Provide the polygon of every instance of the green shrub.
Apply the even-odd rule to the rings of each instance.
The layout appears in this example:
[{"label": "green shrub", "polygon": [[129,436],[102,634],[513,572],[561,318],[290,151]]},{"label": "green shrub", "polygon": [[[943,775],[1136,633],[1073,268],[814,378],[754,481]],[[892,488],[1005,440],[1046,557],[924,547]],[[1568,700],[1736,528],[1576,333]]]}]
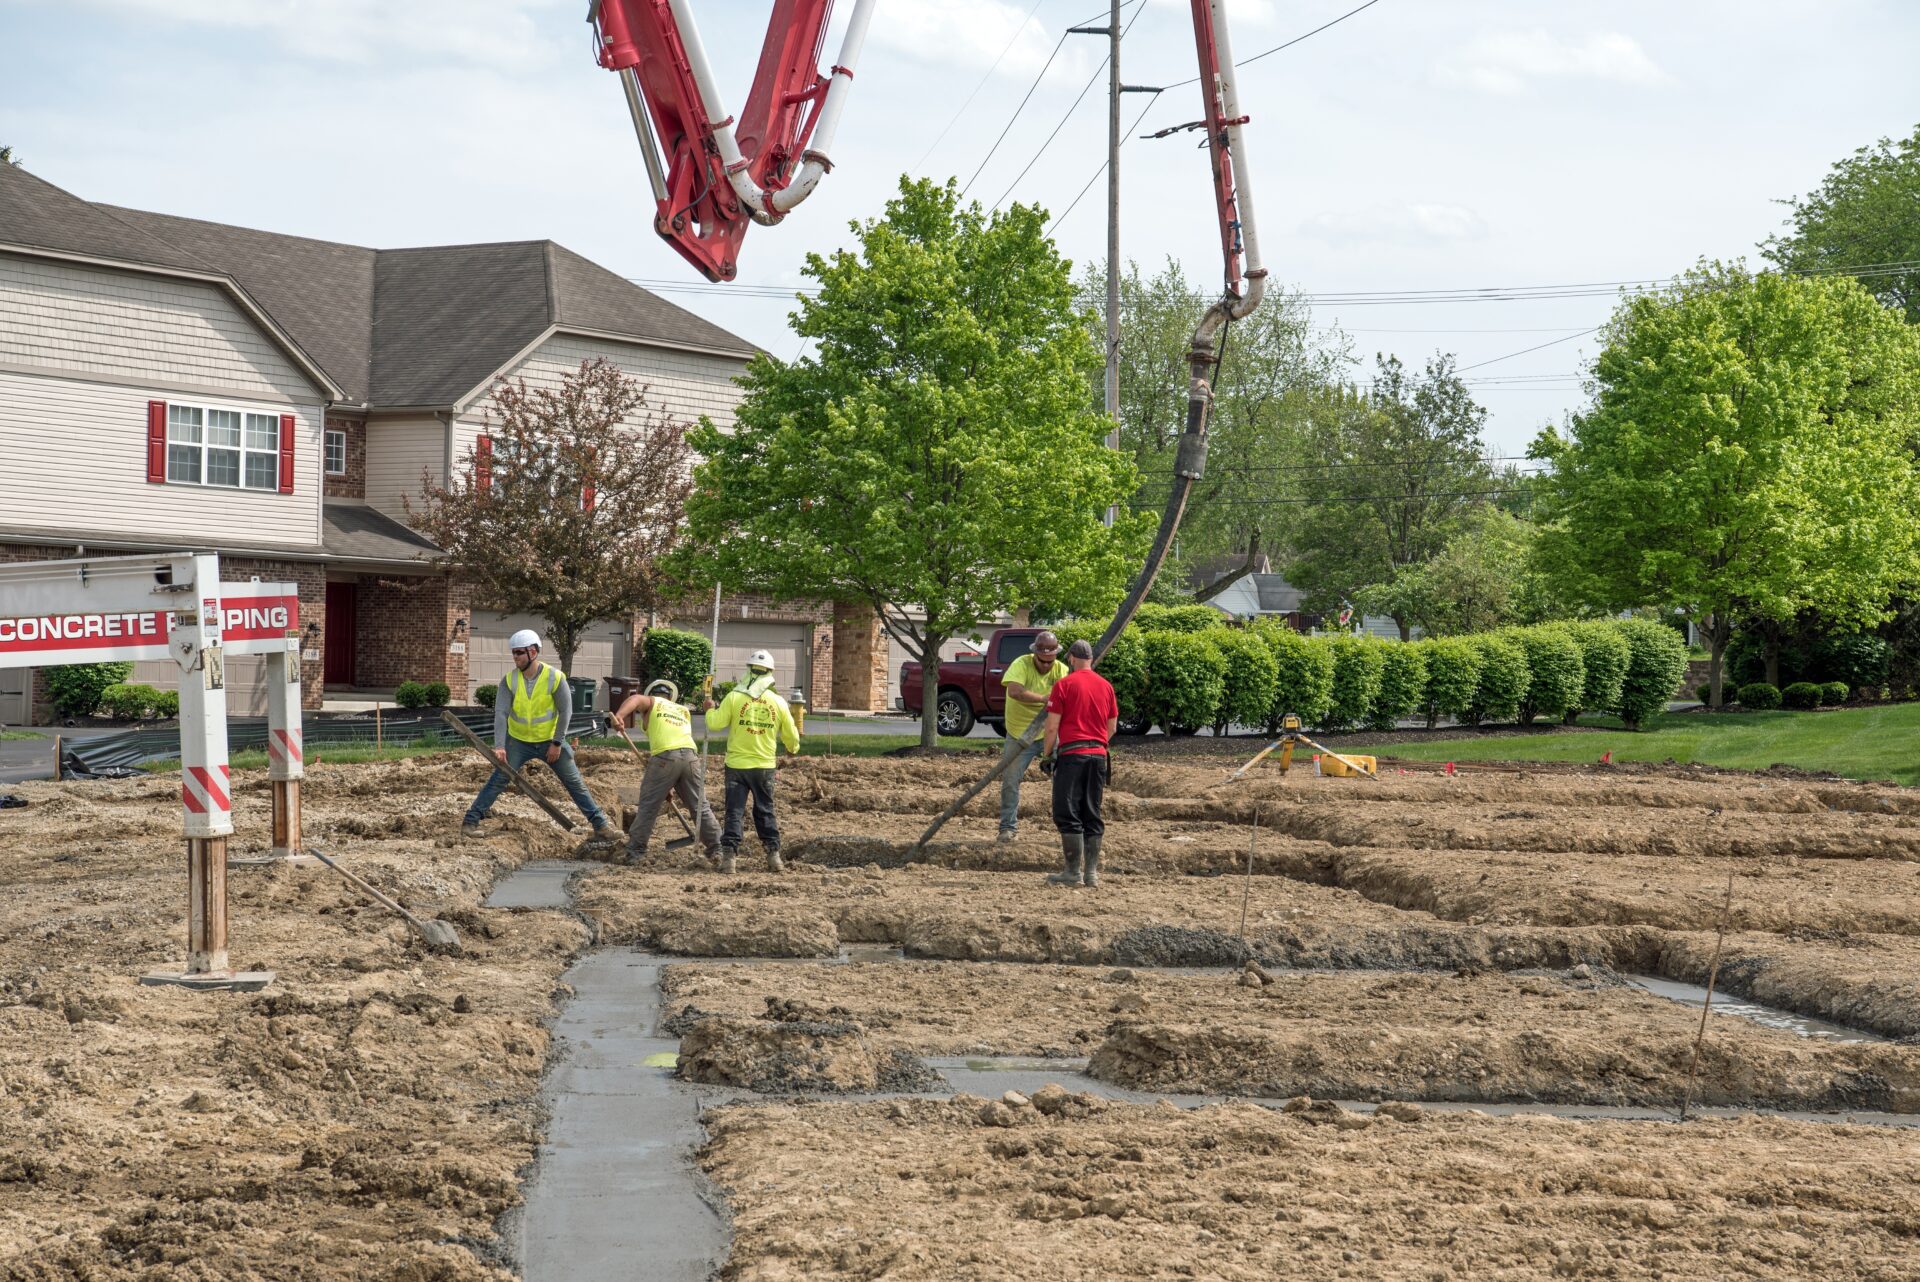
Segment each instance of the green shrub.
[{"label": "green shrub", "polygon": [[1603,711],[1613,708],[1618,701],[1628,665],[1630,652],[1626,640],[1610,622],[1598,620],[1572,622],[1564,625],[1580,649],[1584,675],[1582,691],[1575,707],[1569,710],[1569,717],[1580,711]]},{"label": "green shrub", "polygon": [[1224,733],[1232,725],[1259,726],[1264,724],[1277,689],[1279,665],[1266,641],[1244,629],[1217,626],[1201,635],[1220,653],[1226,664],[1223,694],[1211,720],[1216,733]]},{"label": "green shrub", "polygon": [[103,709],[112,717],[119,720],[142,720],[154,711],[160,699],[160,692],[151,685],[114,683],[102,691],[98,707]]},{"label": "green shrub", "polygon": [[1704,683],[1694,688],[1694,694],[1699,703],[1706,704],[1711,704],[1711,683]]},{"label": "green shrub", "polygon": [[1740,687],[1737,693],[1738,702],[1746,709],[1761,711],[1778,709],[1782,703],[1782,694],[1778,688],[1766,682],[1753,682]]},{"label": "green shrub", "polygon": [[1527,725],[1540,715],[1556,721],[1579,704],[1584,691],[1585,672],[1580,648],[1573,636],[1562,624],[1541,624],[1535,626],[1511,629],[1505,634],[1525,652],[1529,676],[1527,689],[1518,709],[1518,722]]},{"label": "green shrub", "polygon": [[1817,684],[1805,682],[1796,682],[1788,685],[1781,693],[1781,701],[1786,707],[1804,710],[1816,708],[1820,703],[1822,698],[1822,687]]},{"label": "green shrub", "polygon": [[1284,715],[1295,714],[1306,724],[1317,724],[1325,714],[1331,700],[1334,667],[1332,650],[1323,639],[1307,637],[1281,622],[1269,619],[1256,622],[1249,631],[1267,645],[1276,662],[1276,680],[1273,700],[1264,718],[1268,734],[1277,733]]},{"label": "green shrub", "polygon": [[51,666],[43,670],[41,678],[47,697],[62,717],[81,717],[89,715],[99,706],[103,692],[110,686],[124,681],[134,668],[131,662],[109,662],[92,664]]},{"label": "green shrub", "polygon": [[709,637],[697,632],[666,628],[650,628],[643,633],[640,673],[643,684],[658,679],[671,680],[684,698],[692,698],[713,668],[713,652]]},{"label": "green shrub", "polygon": [[1382,671],[1380,687],[1367,722],[1370,729],[1393,730],[1401,718],[1415,715],[1425,704],[1427,680],[1427,654],[1419,644],[1391,642],[1380,644]]},{"label": "green shrub", "polygon": [[1151,623],[1137,616],[1133,623],[1143,631],[1167,631],[1183,633],[1205,633],[1219,627],[1226,617],[1220,610],[1205,604],[1189,604],[1169,607],[1151,607],[1143,605],[1139,613],[1143,614],[1151,608],[1154,612]]},{"label": "green shrub", "polygon": [[1663,710],[1680,686],[1685,674],[1688,658],[1686,643],[1672,628],[1653,620],[1629,619],[1611,622],[1629,645],[1629,660],[1618,701],[1611,709],[1629,729],[1636,729]]},{"label": "green shrub", "polygon": [[495,706],[498,693],[498,684],[487,684],[475,689],[475,700],[480,706],[491,708]]},{"label": "green shrub", "polygon": [[1429,727],[1434,726],[1442,715],[1463,720],[1473,707],[1481,665],[1478,647],[1468,637],[1433,638],[1418,643],[1425,655],[1426,678],[1425,709]]},{"label": "green shrub", "polygon": [[1382,684],[1384,663],[1380,650],[1382,644],[1369,638],[1339,636],[1330,639],[1334,662],[1333,684],[1328,708],[1320,723],[1324,729],[1338,730],[1360,725],[1368,720]]},{"label": "green shrub", "polygon": [[401,683],[396,687],[394,698],[396,705],[402,708],[413,709],[445,706],[450,696],[450,687],[442,681],[423,682],[408,680]]},{"label": "green shrub", "polygon": [[1478,678],[1472,703],[1462,720],[1475,725],[1488,721],[1508,721],[1517,717],[1522,702],[1526,699],[1530,680],[1526,652],[1520,644],[1506,634],[1488,633],[1466,637],[1476,648],[1479,661]]},{"label": "green shrub", "polygon": [[1859,687],[1876,687],[1887,681],[1892,659],[1892,648],[1884,638],[1868,634],[1822,638],[1814,647],[1811,663],[1815,671],[1827,681],[1842,684],[1850,690]]},{"label": "green shrub", "polygon": [[1227,661],[1204,635],[1164,631],[1147,633],[1139,639],[1148,675],[1145,695],[1140,704],[1141,714],[1171,733],[1190,732],[1211,723],[1224,695]]},{"label": "green shrub", "polygon": [[1821,700],[1823,704],[1836,706],[1848,702],[1851,697],[1852,690],[1844,681],[1831,681],[1824,683],[1821,687]]},{"label": "green shrub", "polygon": [[180,697],[178,691],[156,691],[156,699],[154,707],[154,714],[160,718],[176,718],[179,714]]},{"label": "green shrub", "polygon": [[737,680],[717,681],[711,694],[712,701],[717,705],[739,685]]}]

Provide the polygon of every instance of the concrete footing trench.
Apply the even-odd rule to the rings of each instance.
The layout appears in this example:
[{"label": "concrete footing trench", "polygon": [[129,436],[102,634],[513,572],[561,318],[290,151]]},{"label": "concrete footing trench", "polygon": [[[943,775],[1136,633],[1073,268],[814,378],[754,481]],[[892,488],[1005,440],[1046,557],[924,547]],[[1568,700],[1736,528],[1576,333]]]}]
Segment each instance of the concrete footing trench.
[{"label": "concrete footing trench", "polygon": [[[789,1082],[769,1093],[684,1079],[680,1069],[683,1040],[662,982],[668,971],[764,969],[770,990],[782,989],[778,972],[829,965],[869,965],[909,960],[894,943],[842,944],[832,959],[668,955],[626,946],[597,946],[568,967],[541,1099],[548,1120],[544,1139],[524,1184],[524,1203],[503,1226],[514,1258],[527,1282],[565,1282],[584,1277],[629,1277],[694,1282],[714,1276],[726,1263],[730,1242],[729,1208],[698,1166],[695,1154],[707,1137],[702,1117],[717,1106],[758,1101],[978,1098],[990,1110],[996,1101],[1027,1101],[1063,1090],[1079,1098],[1188,1109],[1242,1102],[1299,1112],[1305,1100],[1261,1095],[1257,1088],[1229,1092],[1136,1090],[1092,1075],[1088,1056],[1001,1054],[917,1056],[923,1075],[903,1089],[809,1088]],[[1434,1099],[1418,1100],[1414,1113],[1549,1117],[1568,1121],[1672,1123],[1677,1111],[1671,1106]],[[572,912],[578,879],[602,865],[555,861],[529,863],[499,881],[486,907]],[[1716,993],[1712,1023],[1731,1020],[1825,1044],[1864,1045],[1885,1041],[1878,1034]],[[1868,1109],[1835,1112],[1802,1108],[1706,1105],[1691,1108],[1694,1118],[1774,1117],[1789,1121],[1897,1128],[1920,1128],[1920,1113]],[[1266,968],[1256,962],[1240,966],[1132,967],[1119,975],[1224,981],[1257,973],[1262,986],[1338,974],[1350,979],[1391,973]],[[1623,985],[1700,1010],[1706,988],[1656,976],[1626,975]],[[1377,1113],[1406,1117],[1404,1099],[1315,1099],[1308,1107],[1361,1119]]]}]

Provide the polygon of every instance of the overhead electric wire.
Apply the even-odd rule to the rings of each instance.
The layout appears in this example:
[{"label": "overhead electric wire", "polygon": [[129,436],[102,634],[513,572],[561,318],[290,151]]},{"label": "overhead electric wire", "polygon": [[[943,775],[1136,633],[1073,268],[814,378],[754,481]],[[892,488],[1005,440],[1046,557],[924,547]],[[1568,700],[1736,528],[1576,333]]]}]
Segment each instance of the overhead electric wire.
[{"label": "overhead electric wire", "polygon": [[[1093,75],[1035,153],[992,207],[997,210],[1031,170],[1065,126],[1093,86],[1099,79],[1111,60],[1111,54],[1101,60]],[[1129,19],[1121,32],[1122,40],[1148,6],[1141,4]]]},{"label": "overhead electric wire", "polygon": [[[1042,234],[1050,236],[1054,230],[1068,216],[1096,182],[1106,173],[1109,162],[1104,160],[1099,167],[1066,208],[1049,225]],[[1156,90],[1152,95],[1132,124],[1128,126],[1118,145],[1123,147],[1164,90]]]},{"label": "overhead electric wire", "polygon": [[1033,4],[1017,26],[1006,44],[977,84],[918,160],[910,167],[917,172],[970,106],[980,91],[992,77],[1000,64],[1018,41],[1044,0],[1033,0]]},{"label": "overhead electric wire", "polygon": [[[1240,68],[1297,44],[1350,18],[1376,4],[1380,0],[1366,0],[1366,2],[1311,30],[1274,47],[1240,60],[1234,65]],[[1196,83],[1200,77],[1196,76],[1164,88],[1170,89]]]},{"label": "overhead electric wire", "polygon": [[[1457,498],[1486,498],[1532,494],[1530,489],[1508,487],[1494,490],[1446,491],[1423,493],[1346,496],[1282,497],[1233,499],[1197,499],[1195,503],[1216,506],[1252,506],[1256,507],[1323,504],[1330,503],[1375,503]],[[1137,499],[1129,501],[1129,506],[1140,508],[1156,508],[1161,505],[1154,500]]]}]

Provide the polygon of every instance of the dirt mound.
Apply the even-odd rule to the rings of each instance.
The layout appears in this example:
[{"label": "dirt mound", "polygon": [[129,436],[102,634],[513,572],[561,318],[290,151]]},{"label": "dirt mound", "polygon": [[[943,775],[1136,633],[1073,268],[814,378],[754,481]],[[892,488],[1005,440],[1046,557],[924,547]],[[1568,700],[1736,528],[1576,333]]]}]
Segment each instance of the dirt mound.
[{"label": "dirt mound", "polygon": [[912,1055],[897,1049],[870,1048],[864,1028],[846,1019],[807,1017],[818,1012],[777,1007],[770,998],[769,1010],[761,1019],[712,1014],[694,1020],[682,1037],[677,1074],[685,1080],[709,1084],[741,1087],[763,1093],[828,1092],[837,1093],[921,1091],[936,1089],[942,1080]]}]

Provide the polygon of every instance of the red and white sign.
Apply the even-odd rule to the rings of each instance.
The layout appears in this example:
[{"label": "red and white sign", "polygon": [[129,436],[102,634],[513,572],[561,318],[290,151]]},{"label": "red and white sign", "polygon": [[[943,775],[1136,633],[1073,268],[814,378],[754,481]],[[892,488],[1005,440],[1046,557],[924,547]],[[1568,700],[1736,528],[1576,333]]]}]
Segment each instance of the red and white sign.
[{"label": "red and white sign", "polygon": [[[165,658],[174,615],[165,609],[140,612],[13,616],[0,616],[0,656],[21,656],[37,662],[56,663]],[[262,653],[286,648],[288,634],[299,629],[299,600],[289,584],[223,584],[221,598],[202,601],[202,619],[209,624],[213,642],[222,643],[229,653]]]},{"label": "red and white sign", "polygon": [[217,767],[205,766],[184,766],[182,772],[182,802],[188,814],[231,813],[231,793],[230,766],[223,764]]}]

